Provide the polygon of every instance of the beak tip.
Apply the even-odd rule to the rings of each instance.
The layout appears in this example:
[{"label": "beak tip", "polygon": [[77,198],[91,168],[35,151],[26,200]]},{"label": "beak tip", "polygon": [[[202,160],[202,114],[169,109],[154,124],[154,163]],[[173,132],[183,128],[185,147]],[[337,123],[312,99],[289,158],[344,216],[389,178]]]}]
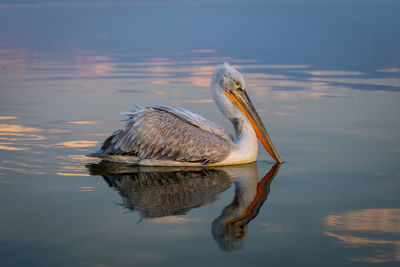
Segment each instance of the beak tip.
[{"label": "beak tip", "polygon": [[275,158],[274,158],[276,162],[281,164],[282,163],[284,162],[278,157],[277,157]]}]

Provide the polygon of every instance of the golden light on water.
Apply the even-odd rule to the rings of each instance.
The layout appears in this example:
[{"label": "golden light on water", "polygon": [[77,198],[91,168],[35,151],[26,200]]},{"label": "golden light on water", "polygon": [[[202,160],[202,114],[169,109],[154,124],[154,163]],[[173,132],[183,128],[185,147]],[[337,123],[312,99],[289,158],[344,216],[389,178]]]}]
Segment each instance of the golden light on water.
[{"label": "golden light on water", "polygon": [[79,191],[82,192],[90,192],[95,191],[95,187],[87,186],[83,186],[82,188],[81,186]]},{"label": "golden light on water", "polygon": [[31,127],[19,125],[13,124],[0,124],[0,132],[19,133],[34,132],[38,132],[43,130],[35,127]]},{"label": "golden light on water", "polygon": [[65,121],[67,122],[63,122],[67,124],[78,125],[92,125],[101,124],[101,122],[97,121]]},{"label": "golden light on water", "polygon": [[0,120],[8,120],[19,119],[19,117],[15,116],[0,116]]},{"label": "golden light on water", "polygon": [[83,140],[80,140],[76,141],[66,141],[55,144],[55,146],[67,147],[72,148],[77,148],[92,147],[98,145],[98,142],[96,141]]},{"label": "golden light on water", "polygon": [[0,143],[0,149],[5,150],[17,151],[24,150],[28,150],[31,148],[25,147],[14,147],[7,145],[1,145]]},{"label": "golden light on water", "polygon": [[[46,140],[47,138],[41,135],[30,134],[14,133],[5,133],[0,132],[0,140],[13,141],[21,141],[25,140],[26,141],[30,140],[33,141]],[[3,136],[14,136],[12,137],[1,137]]]},{"label": "golden light on water", "polygon": [[188,217],[178,216],[167,216],[163,217],[152,218],[151,221],[151,222],[161,224],[178,224],[191,222],[195,221],[199,221],[198,220],[192,219],[186,218]]},{"label": "golden light on water", "polygon": [[89,174],[85,173],[70,173],[60,172],[55,173],[60,176],[90,176]]}]

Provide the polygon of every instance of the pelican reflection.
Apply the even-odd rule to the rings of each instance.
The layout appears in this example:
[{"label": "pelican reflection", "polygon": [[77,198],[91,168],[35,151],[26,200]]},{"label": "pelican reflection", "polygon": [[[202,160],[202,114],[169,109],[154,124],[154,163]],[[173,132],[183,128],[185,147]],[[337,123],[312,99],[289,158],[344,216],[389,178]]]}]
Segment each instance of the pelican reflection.
[{"label": "pelican reflection", "polygon": [[142,218],[150,219],[168,216],[184,215],[192,209],[210,204],[218,200],[220,194],[226,190],[234,183],[235,187],[235,196],[231,204],[224,208],[221,214],[212,224],[212,234],[222,250],[228,251],[241,248],[246,237],[248,223],[256,217],[270,190],[269,188],[272,180],[278,172],[280,164],[275,164],[267,174],[259,181],[257,165],[253,163],[239,166],[211,167],[172,168],[168,167],[147,167],[103,161],[97,164],[89,164],[88,168],[91,175],[101,175],[110,187],[115,188],[122,198],[123,205],[129,209],[139,212]]},{"label": "pelican reflection", "polygon": [[247,224],[257,216],[261,207],[266,199],[270,191],[270,185],[273,179],[279,171],[280,165],[278,162],[270,170],[259,182],[258,179],[258,170],[256,167],[248,168],[240,175],[236,176],[235,181],[235,195],[231,204],[224,208],[221,215],[215,219],[212,225],[212,234],[222,250],[227,251],[241,249],[247,234]]}]

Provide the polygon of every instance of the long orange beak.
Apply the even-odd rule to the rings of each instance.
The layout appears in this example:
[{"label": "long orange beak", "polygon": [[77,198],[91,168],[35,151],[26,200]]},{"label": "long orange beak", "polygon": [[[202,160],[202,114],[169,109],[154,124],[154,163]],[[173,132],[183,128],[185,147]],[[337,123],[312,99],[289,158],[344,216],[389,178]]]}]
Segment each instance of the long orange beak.
[{"label": "long orange beak", "polygon": [[257,136],[264,147],[274,160],[279,163],[283,163],[279,156],[263,123],[246,92],[240,88],[237,89],[233,89],[229,91],[225,91],[226,95],[238,106],[250,121]]}]

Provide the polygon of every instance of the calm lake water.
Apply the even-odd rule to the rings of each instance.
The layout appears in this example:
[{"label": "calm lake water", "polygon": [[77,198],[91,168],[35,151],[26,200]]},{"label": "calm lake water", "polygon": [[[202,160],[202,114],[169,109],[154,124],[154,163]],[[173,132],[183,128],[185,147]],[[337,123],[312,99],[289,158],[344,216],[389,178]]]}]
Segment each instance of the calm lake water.
[{"label": "calm lake water", "polygon": [[[278,4],[273,1],[257,1],[250,3],[213,1],[197,2],[121,2],[92,1],[81,4],[62,1],[0,1],[0,266],[7,266],[377,266],[399,266],[400,254],[400,4],[395,1],[356,1],[306,1]],[[104,164],[87,157],[111,133],[123,124],[120,112],[131,109],[133,104],[162,104],[188,107],[232,131],[232,126],[217,109],[208,94],[211,73],[225,60],[244,74],[249,94],[267,127],[284,164],[277,167],[264,149],[260,149],[258,163],[243,166],[201,169],[151,168]]]}]

